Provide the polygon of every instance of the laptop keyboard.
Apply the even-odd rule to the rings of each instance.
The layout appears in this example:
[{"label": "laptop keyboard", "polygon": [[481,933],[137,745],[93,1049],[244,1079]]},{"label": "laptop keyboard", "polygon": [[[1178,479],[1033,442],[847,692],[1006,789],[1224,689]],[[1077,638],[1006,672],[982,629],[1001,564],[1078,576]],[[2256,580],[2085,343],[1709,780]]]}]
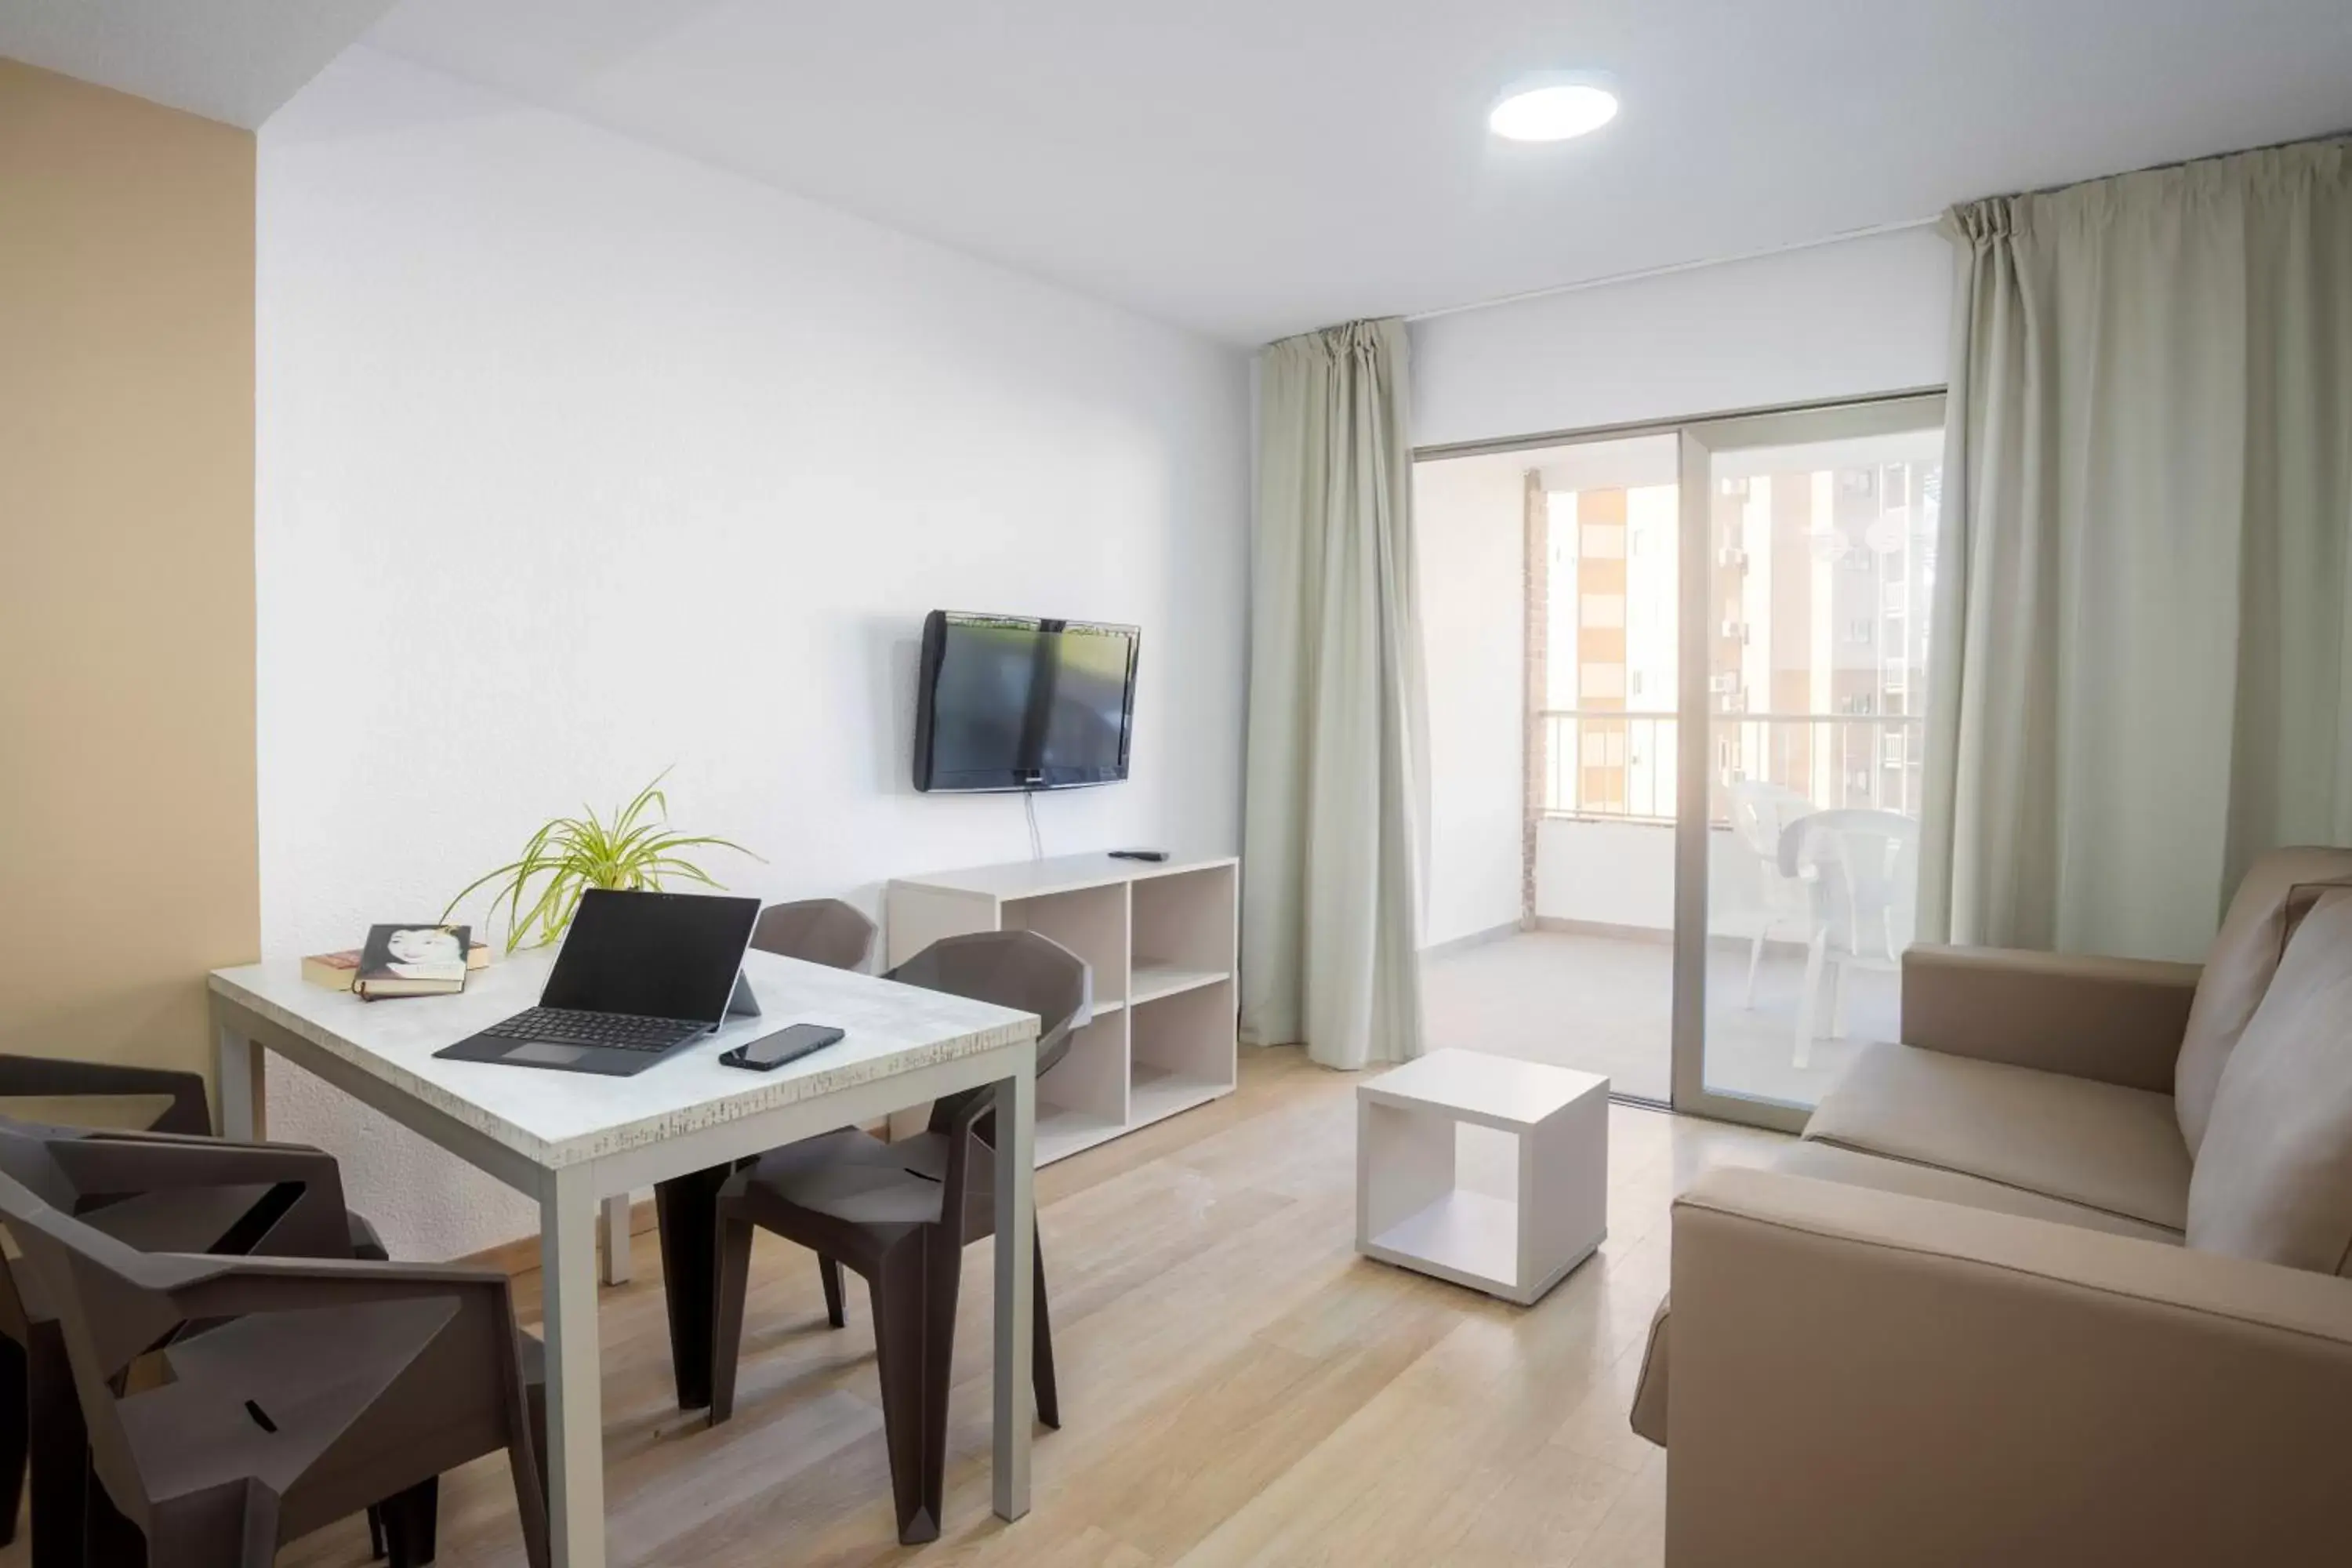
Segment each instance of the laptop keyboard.
[{"label": "laptop keyboard", "polygon": [[688,1021],[542,1007],[519,1014],[480,1032],[486,1036],[521,1040],[551,1041],[577,1046],[638,1051],[664,1051],[707,1030],[708,1025]]}]

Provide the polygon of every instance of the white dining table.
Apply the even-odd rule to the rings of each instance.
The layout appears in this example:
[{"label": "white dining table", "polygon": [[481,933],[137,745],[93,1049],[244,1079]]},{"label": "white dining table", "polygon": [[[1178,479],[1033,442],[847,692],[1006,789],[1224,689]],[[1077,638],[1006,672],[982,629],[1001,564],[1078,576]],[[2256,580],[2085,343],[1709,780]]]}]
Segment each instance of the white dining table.
[{"label": "white dining table", "polygon": [[[552,960],[548,952],[520,954],[473,973],[460,995],[365,1001],[303,982],[298,960],[214,971],[208,991],[217,1042],[222,1133],[237,1139],[267,1136],[266,1053],[278,1054],[540,1204],[547,1368],[549,1509],[554,1563],[572,1568],[604,1568],[605,1552],[595,1229],[600,1203],[840,1127],[877,1121],[909,1105],[987,1085],[1000,1086],[999,1134],[995,1141],[993,1507],[1000,1518],[1016,1520],[1029,1510],[1035,1016],[752,951],[743,968],[762,1016],[731,1019],[715,1035],[635,1076],[621,1078],[436,1058],[435,1052],[536,1003]],[[796,1021],[843,1028],[840,1042],[770,1073],[723,1067],[719,1053]]]}]

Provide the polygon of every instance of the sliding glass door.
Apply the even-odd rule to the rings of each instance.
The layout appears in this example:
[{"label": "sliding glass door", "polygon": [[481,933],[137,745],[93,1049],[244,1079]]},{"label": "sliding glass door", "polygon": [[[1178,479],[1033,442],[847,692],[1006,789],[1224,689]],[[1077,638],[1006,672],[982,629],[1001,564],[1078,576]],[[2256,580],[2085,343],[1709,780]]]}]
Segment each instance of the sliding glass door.
[{"label": "sliding glass door", "polygon": [[1429,1041],[1605,1073],[1617,1096],[1767,1125],[1794,1127],[1861,1041],[1897,1037],[1898,960],[1912,930],[1943,399],[1928,396],[1421,454],[1413,485],[1431,714],[1432,846],[1423,991]]},{"label": "sliding glass door", "polygon": [[1676,729],[1693,740],[1678,755],[1674,1100],[1678,1109],[1793,1128],[1862,1043],[1899,1037],[1899,961],[1913,931],[1942,440],[1943,398],[1932,396],[1691,425],[1681,431],[1681,662]]}]

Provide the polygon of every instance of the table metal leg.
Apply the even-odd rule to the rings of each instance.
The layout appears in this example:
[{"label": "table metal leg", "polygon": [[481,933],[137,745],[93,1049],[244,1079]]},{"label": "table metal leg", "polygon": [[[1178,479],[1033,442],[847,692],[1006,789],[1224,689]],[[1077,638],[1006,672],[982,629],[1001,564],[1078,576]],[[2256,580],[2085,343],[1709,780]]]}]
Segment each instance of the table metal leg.
[{"label": "table metal leg", "polygon": [[993,1498],[995,1514],[1009,1521],[1029,1511],[1031,1447],[1033,1426],[1034,1196],[1033,1192],[1035,1089],[1034,1067],[1025,1061],[1016,1076],[1000,1085],[994,1155],[995,1309]]},{"label": "table metal leg", "polygon": [[603,1253],[602,1282],[607,1286],[625,1284],[631,1279],[633,1272],[631,1239],[632,1204],[629,1194],[617,1194],[604,1198],[602,1210]]},{"label": "table metal leg", "polygon": [[558,1568],[604,1568],[605,1558],[600,1360],[595,1235],[598,1205],[587,1166],[572,1166],[548,1173],[541,1201],[549,1435],[549,1501],[552,1560]]},{"label": "table metal leg", "polygon": [[217,1098],[221,1136],[247,1142],[266,1136],[266,1051],[226,1021],[215,1023]]}]

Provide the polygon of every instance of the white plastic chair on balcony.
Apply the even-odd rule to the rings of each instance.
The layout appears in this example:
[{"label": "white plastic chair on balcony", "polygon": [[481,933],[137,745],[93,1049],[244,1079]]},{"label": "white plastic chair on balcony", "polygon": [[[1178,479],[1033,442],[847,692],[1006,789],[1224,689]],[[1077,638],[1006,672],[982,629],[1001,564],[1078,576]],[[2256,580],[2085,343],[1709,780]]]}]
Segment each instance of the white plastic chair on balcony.
[{"label": "white plastic chair on balcony", "polygon": [[1760,891],[1742,1004],[1744,1009],[1754,1010],[1756,981],[1766,941],[1784,923],[1803,930],[1811,911],[1810,890],[1802,878],[1783,865],[1780,851],[1789,826],[1815,811],[1809,798],[1785,786],[1761,781],[1746,781],[1728,786],[1730,820],[1737,840],[1752,854]]},{"label": "white plastic chair on balcony", "polygon": [[1901,954],[1911,944],[1916,917],[1918,824],[1911,817],[1878,809],[1838,809],[1811,813],[1792,825],[1783,836],[1780,862],[1808,885],[1812,922],[1806,971],[1798,1010],[1793,1066],[1806,1068],[1812,1042],[1819,1035],[1819,1001],[1824,968],[1831,969],[1830,1035],[1843,1036],[1848,968],[1899,972]]}]

